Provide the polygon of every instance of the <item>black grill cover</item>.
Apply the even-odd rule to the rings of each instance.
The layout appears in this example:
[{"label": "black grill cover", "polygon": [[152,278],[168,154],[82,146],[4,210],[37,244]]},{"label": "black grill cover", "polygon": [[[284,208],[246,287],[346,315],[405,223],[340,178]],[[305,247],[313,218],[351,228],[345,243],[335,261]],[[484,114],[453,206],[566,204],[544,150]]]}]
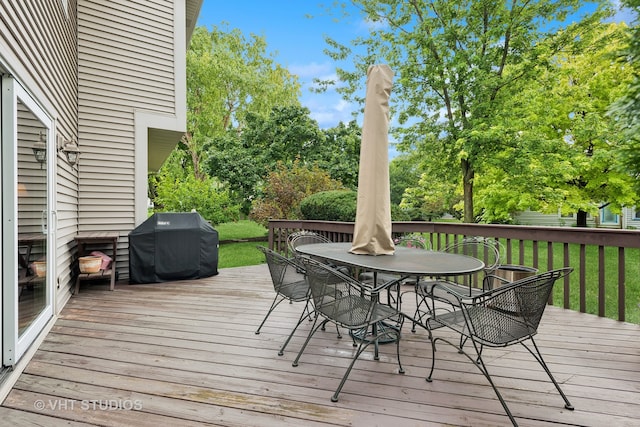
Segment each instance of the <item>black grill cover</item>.
[{"label": "black grill cover", "polygon": [[212,227],[197,213],[156,213],[129,233],[129,265],[130,283],[151,283],[178,280],[203,278],[218,274],[218,232]]}]

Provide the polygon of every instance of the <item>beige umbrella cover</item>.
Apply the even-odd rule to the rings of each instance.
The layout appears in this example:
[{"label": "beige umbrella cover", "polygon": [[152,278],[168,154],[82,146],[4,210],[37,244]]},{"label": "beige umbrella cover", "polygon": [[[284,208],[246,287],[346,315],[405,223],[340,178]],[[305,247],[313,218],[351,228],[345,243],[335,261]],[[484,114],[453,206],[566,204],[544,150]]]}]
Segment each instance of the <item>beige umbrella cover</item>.
[{"label": "beige umbrella cover", "polygon": [[394,251],[394,246],[391,235],[391,219],[388,144],[389,101],[393,78],[393,73],[389,66],[383,64],[370,66],[367,73],[367,83],[360,155],[357,206],[353,243],[350,252],[357,254],[380,255],[392,255]]}]

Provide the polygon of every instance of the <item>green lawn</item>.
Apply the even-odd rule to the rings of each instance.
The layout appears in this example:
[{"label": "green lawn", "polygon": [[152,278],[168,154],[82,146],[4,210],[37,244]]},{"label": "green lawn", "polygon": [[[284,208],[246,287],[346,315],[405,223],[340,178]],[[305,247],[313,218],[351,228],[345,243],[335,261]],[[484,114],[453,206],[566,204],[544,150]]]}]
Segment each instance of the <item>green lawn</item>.
[{"label": "green lawn", "polygon": [[[637,260],[640,259],[640,249],[626,249],[625,254],[625,321],[640,324],[640,266]],[[606,317],[617,318],[618,290],[618,249],[614,247],[606,247],[604,258],[604,274],[605,288],[604,301]],[[586,289],[586,313],[598,314],[599,291],[598,286],[598,247],[589,244],[586,248],[586,263],[585,267]],[[579,272],[579,245],[569,244],[569,265],[574,266],[574,272],[570,275],[569,298],[569,305],[571,310],[580,311]],[[563,266],[563,243],[553,244],[553,259],[554,269]],[[564,291],[563,283],[559,283],[554,287],[553,300],[555,306],[564,306]],[[547,246],[542,244],[539,248],[539,264],[542,271],[546,270],[547,256]],[[525,242],[525,265],[532,265],[531,249],[531,242]]]},{"label": "green lawn", "polygon": [[236,222],[219,224],[214,228],[219,232],[219,241],[232,240],[239,240],[251,238],[264,237],[264,241],[252,242],[244,242],[224,243],[220,245],[218,256],[219,256],[218,269],[254,265],[265,262],[264,256],[260,251],[256,249],[257,245],[267,246],[267,229],[261,225],[249,220],[242,220]]}]

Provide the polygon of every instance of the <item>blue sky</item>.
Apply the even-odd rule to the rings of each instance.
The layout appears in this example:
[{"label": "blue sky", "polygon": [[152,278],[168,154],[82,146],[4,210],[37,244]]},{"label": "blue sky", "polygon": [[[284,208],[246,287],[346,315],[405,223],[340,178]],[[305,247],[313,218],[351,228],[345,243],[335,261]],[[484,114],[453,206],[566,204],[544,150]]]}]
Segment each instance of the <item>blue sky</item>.
[{"label": "blue sky", "polygon": [[[321,7],[319,0],[239,0],[234,2],[221,0],[204,0],[197,24],[210,28],[215,25],[220,26],[225,22],[229,29],[238,28],[247,36],[252,33],[263,36],[267,43],[268,52],[274,54],[276,62],[288,68],[291,73],[298,76],[302,87],[301,103],[310,109],[312,118],[318,122],[321,128],[335,127],[340,121],[347,122],[353,119],[352,112],[357,110],[358,106],[347,103],[335,92],[320,94],[311,93],[309,89],[313,78],[324,78],[335,76],[335,65],[323,52],[326,45],[323,37],[327,34],[338,41],[346,44],[357,36],[366,35],[367,29],[363,21],[353,17],[351,21],[334,22]],[[630,14],[622,12],[613,20],[630,22]],[[332,0],[326,0],[326,5]]]},{"label": "blue sky", "polygon": [[310,109],[313,117],[322,128],[335,127],[340,121],[347,122],[352,120],[351,112],[359,108],[343,101],[337,93],[312,94],[309,89],[313,78],[327,78],[335,75],[335,64],[322,52],[325,47],[324,35],[330,34],[332,38],[345,43],[366,31],[361,22],[337,23],[327,16],[316,1],[300,0],[241,0],[234,2],[215,0],[204,0],[197,24],[210,28],[214,25],[220,26],[225,21],[230,29],[238,27],[246,37],[252,32],[266,39],[268,51],[274,54],[276,62],[289,69],[292,74],[297,75],[302,86],[302,94],[301,103]]}]

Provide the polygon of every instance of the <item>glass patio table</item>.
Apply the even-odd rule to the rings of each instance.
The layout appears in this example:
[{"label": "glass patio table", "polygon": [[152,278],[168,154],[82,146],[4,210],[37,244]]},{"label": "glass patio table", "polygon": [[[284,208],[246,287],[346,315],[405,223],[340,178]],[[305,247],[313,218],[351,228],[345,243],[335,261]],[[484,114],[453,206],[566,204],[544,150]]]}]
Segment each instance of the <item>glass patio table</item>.
[{"label": "glass patio table", "polygon": [[[318,259],[328,261],[333,264],[353,267],[373,273],[374,277],[372,285],[365,290],[377,295],[383,290],[410,277],[438,277],[471,275],[483,269],[485,265],[482,260],[465,255],[400,246],[396,246],[394,255],[361,255],[350,253],[352,242],[343,242],[339,243],[324,243],[301,245],[295,249],[300,253]],[[385,273],[394,275],[396,279],[378,285],[377,273]],[[378,326],[383,328],[392,326],[384,324]],[[355,338],[365,339],[362,335]],[[386,341],[382,340],[381,343],[394,341],[392,340]]]}]

